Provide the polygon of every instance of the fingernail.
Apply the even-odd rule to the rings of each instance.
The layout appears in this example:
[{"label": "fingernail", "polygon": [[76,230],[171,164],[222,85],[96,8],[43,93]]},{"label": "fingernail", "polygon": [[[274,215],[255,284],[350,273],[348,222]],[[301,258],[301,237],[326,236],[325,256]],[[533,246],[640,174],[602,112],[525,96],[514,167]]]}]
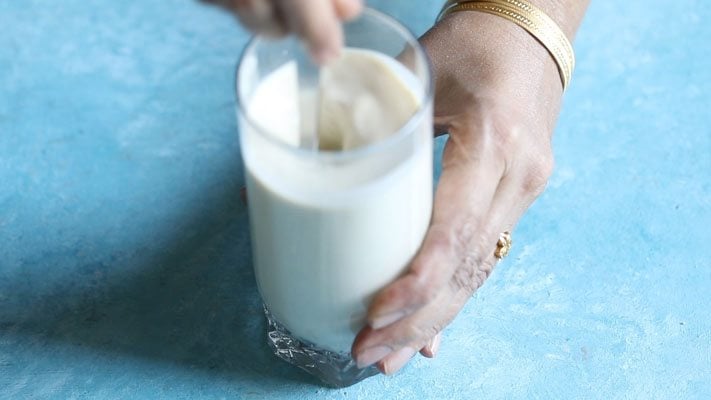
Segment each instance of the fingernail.
[{"label": "fingernail", "polygon": [[430,351],[432,355],[432,357],[435,357],[439,349],[441,341],[441,334],[437,334],[433,339],[433,341],[430,347]]},{"label": "fingernail", "polygon": [[406,314],[402,311],[396,311],[374,318],[370,326],[375,330],[380,329],[397,321],[403,318]]},{"label": "fingernail", "polygon": [[391,375],[399,370],[414,356],[416,352],[413,348],[409,347],[404,347],[391,355],[387,359],[383,365],[383,372],[387,375]]},{"label": "fingernail", "polygon": [[358,368],[362,369],[379,361],[385,357],[392,352],[391,348],[384,346],[377,346],[363,351],[356,356],[356,363]]}]

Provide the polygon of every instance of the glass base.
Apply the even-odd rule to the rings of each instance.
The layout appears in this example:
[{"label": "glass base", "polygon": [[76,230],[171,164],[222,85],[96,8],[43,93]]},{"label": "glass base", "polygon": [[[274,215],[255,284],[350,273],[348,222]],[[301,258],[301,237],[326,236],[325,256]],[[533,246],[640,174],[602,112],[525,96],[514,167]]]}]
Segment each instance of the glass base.
[{"label": "glass base", "polygon": [[312,344],[296,338],[282,325],[276,321],[265,306],[264,309],[268,324],[267,329],[268,345],[278,357],[300,368],[317,377],[323,382],[329,386],[341,388],[349,386],[369,377],[380,373],[375,366],[370,366],[364,369],[359,369],[349,353],[338,353],[322,349]]}]

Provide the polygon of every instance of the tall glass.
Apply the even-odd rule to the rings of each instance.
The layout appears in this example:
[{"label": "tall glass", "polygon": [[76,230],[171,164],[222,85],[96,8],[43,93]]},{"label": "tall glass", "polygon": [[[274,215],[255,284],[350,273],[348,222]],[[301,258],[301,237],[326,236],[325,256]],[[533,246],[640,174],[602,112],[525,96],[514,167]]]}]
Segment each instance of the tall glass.
[{"label": "tall glass", "polygon": [[[417,109],[404,125],[383,140],[351,150],[327,151],[304,148],[278,139],[266,126],[273,126],[298,111],[274,97],[273,112],[257,115],[251,112],[249,105],[255,90],[273,74],[305,62],[304,46],[293,38],[272,40],[256,37],[246,47],[237,71],[238,114],[241,150],[245,166],[254,268],[268,321],[268,343],[279,357],[308,371],[332,386],[347,386],[376,373],[375,367],[358,370],[349,353],[356,334],[364,327],[367,308],[378,291],[402,274],[421,244],[430,220],[432,203],[432,86],[428,61],[416,38],[393,18],[367,8],[360,17],[344,26],[346,48],[374,51],[389,57],[396,65],[417,100]],[[284,87],[283,93],[295,89]],[[304,71],[291,68],[298,74]]]}]

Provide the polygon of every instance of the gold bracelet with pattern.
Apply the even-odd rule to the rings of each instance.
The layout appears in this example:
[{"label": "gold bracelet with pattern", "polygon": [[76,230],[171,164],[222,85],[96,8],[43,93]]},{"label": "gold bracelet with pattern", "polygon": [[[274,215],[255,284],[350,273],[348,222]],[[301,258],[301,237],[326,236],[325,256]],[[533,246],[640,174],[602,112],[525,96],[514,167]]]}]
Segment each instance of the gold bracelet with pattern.
[{"label": "gold bracelet with pattern", "polygon": [[571,79],[575,63],[574,53],[570,42],[556,23],[542,11],[525,0],[463,0],[457,1],[449,0],[445,4],[436,21],[439,21],[447,15],[454,12],[468,10],[478,11],[499,16],[515,23],[527,31],[545,47],[556,62],[564,90],[566,89]]}]

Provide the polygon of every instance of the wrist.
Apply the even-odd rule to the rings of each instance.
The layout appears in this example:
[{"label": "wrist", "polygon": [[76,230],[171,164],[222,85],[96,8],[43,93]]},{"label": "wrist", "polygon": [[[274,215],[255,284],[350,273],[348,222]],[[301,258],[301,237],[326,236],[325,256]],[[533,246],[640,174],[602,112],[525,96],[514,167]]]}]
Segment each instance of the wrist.
[{"label": "wrist", "polygon": [[453,74],[460,80],[464,75],[480,93],[494,93],[499,98],[508,102],[519,100],[524,104],[547,102],[558,103],[562,93],[562,86],[556,63],[545,48],[530,34],[515,24],[497,16],[474,11],[463,11],[448,15],[423,37],[422,41],[429,53],[437,79],[449,80]]}]

